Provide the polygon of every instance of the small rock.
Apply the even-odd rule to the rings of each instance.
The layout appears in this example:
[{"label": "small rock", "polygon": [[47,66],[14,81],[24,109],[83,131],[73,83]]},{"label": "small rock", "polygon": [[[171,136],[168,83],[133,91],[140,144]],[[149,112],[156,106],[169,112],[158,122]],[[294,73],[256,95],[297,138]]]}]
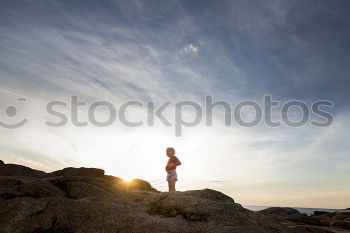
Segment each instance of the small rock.
[{"label": "small rock", "polygon": [[4,165],[5,164],[1,159],[0,161],[0,165]]}]

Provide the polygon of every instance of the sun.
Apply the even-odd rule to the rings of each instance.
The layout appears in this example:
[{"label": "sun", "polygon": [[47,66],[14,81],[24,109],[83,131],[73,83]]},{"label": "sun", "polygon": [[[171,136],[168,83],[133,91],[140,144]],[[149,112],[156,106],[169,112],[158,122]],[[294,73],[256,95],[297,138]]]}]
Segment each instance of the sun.
[{"label": "sun", "polygon": [[123,182],[129,183],[133,181],[135,179],[128,177],[124,178],[121,178],[125,181]]}]

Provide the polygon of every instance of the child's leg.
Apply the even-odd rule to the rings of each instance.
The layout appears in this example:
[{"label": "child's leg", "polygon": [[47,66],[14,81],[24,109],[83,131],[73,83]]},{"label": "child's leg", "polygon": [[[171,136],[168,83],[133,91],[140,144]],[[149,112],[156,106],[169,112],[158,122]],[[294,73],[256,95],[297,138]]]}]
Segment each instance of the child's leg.
[{"label": "child's leg", "polygon": [[169,182],[169,192],[173,192],[176,191],[175,186],[176,180],[172,180],[170,181]]},{"label": "child's leg", "polygon": [[171,191],[171,181],[169,179],[168,184],[168,189],[170,193]]},{"label": "child's leg", "polygon": [[175,186],[176,182],[176,180],[173,180],[173,189],[174,193],[176,190]]}]

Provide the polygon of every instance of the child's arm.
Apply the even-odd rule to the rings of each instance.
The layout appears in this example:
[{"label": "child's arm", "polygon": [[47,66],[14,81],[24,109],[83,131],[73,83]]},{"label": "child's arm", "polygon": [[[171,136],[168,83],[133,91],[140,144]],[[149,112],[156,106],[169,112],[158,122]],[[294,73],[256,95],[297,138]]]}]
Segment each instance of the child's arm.
[{"label": "child's arm", "polygon": [[175,166],[180,166],[181,164],[180,160],[176,158],[174,165]]}]

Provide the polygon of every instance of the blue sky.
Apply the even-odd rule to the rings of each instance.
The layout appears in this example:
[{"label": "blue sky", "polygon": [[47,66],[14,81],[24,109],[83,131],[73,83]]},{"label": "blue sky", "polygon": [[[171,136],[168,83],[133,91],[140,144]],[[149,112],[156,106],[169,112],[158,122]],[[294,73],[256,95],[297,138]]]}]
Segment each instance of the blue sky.
[{"label": "blue sky", "polygon": [[[14,130],[0,129],[0,150],[2,159],[7,162],[14,162],[49,171],[68,166],[99,166],[111,174],[124,177],[138,177],[149,180],[161,190],[165,188],[163,167],[166,160],[164,148],[174,145],[184,165],[179,168],[180,190],[208,187],[218,189],[230,195],[242,204],[324,207],[335,208],[349,207],[350,149],[348,144],[349,128],[350,52],[349,1],[331,1],[245,1],[9,1],[0,3],[0,92],[2,109],[15,104],[17,97],[27,97],[27,103],[17,103],[21,115],[28,118],[29,122],[25,127]],[[54,100],[69,100],[70,95],[77,95],[88,102],[96,100],[107,100],[119,105],[127,100],[152,101],[157,102],[191,100],[202,103],[205,95],[213,95],[214,99],[235,102],[248,99],[260,101],[263,95],[270,93],[274,99],[283,101],[297,99],[309,104],[320,99],[331,100],[336,104],[331,111],[335,117],[333,124],[325,128],[316,128],[309,125],[299,128],[255,126],[251,128],[227,127],[222,124],[222,116],[218,113],[213,127],[199,126],[186,129],[182,138],[174,137],[173,129],[158,124],[154,127],[127,128],[118,124],[105,128],[89,127],[79,128],[69,125],[59,128],[48,128],[41,123],[50,118],[44,110],[46,102]],[[0,115],[2,120],[16,121],[18,119],[7,119],[3,110]],[[145,112],[135,110],[134,115],[143,115]],[[83,107],[82,116],[87,111]]]}]

